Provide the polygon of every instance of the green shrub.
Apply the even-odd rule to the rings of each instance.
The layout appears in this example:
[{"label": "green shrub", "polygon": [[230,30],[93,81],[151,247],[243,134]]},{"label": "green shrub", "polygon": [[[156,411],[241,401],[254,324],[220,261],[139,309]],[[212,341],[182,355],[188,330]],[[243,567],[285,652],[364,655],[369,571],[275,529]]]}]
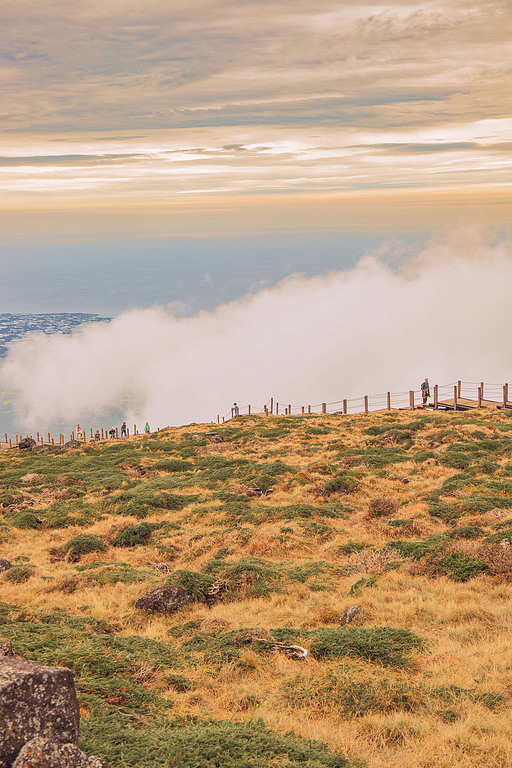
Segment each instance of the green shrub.
[{"label": "green shrub", "polygon": [[152,524],[144,522],[134,526],[128,526],[122,529],[112,541],[112,545],[115,547],[134,547],[146,544],[154,530],[160,527],[160,524]]},{"label": "green shrub", "polygon": [[26,564],[17,565],[8,570],[5,574],[5,578],[9,581],[14,584],[18,584],[25,583],[34,574],[35,570],[35,566]]},{"label": "green shrub", "polygon": [[310,641],[310,651],[312,656],[317,659],[328,659],[355,656],[386,665],[403,665],[406,661],[407,654],[414,649],[421,649],[423,644],[420,638],[408,630],[385,627],[368,628],[354,627],[343,627],[339,628],[321,628],[308,632],[307,636]]},{"label": "green shrub", "polygon": [[480,537],[483,535],[483,531],[481,527],[475,524],[458,527],[453,529],[447,534],[448,538],[455,539],[475,539]]},{"label": "green shrub", "polygon": [[166,676],[165,680],[167,684],[177,692],[184,692],[192,690],[196,687],[196,683],[187,678],[182,675],[176,674],[171,674]]},{"label": "green shrub", "polygon": [[341,473],[334,476],[324,484],[324,491],[328,494],[336,493],[341,494],[349,494],[354,492],[360,487],[360,482],[355,477],[345,473]]},{"label": "green shrub", "polygon": [[183,588],[190,597],[199,602],[209,602],[208,589],[215,583],[216,579],[209,575],[188,570],[180,569],[173,572],[169,578],[165,582],[166,586],[178,586]]},{"label": "green shrub", "polygon": [[395,500],[385,496],[381,496],[372,499],[369,504],[368,509],[368,516],[371,518],[377,518],[396,514],[398,507],[398,502]]},{"label": "green shrub", "polygon": [[82,555],[94,552],[106,551],[107,547],[104,541],[100,538],[91,534],[78,534],[63,546],[63,551],[67,553],[70,561],[75,562],[79,561]]},{"label": "green shrub", "polygon": [[296,737],[292,734],[280,735],[266,728],[261,721],[245,723],[217,722],[186,724],[155,719],[144,724],[143,728],[132,725],[125,718],[107,712],[87,717],[82,724],[79,745],[86,753],[100,755],[114,765],[122,765],[128,768],[219,768],[306,768],[351,768],[343,756],[330,751],[324,745]]},{"label": "green shrub", "polygon": [[42,520],[33,512],[25,510],[20,510],[7,515],[5,519],[7,523],[19,529],[36,529],[40,528],[42,524]]},{"label": "green shrub", "polygon": [[488,570],[486,563],[475,557],[468,556],[458,552],[453,552],[443,556],[437,557],[432,560],[436,573],[446,576],[454,581],[461,582],[465,582],[474,577]]},{"label": "green shrub", "polygon": [[193,463],[177,459],[163,459],[151,465],[151,469],[155,469],[160,471],[164,471],[169,473],[184,472],[190,471],[194,469],[194,465]]}]

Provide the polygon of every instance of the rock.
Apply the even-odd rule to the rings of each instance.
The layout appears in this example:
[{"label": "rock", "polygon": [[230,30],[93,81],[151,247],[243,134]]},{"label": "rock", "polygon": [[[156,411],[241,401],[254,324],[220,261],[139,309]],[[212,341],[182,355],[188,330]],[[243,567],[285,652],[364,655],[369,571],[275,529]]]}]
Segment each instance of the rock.
[{"label": "rock", "polygon": [[139,598],[135,603],[135,607],[150,613],[158,613],[169,614],[173,613],[183,605],[191,601],[191,598],[181,586],[173,587],[160,587]]},{"label": "rock", "polygon": [[8,640],[0,638],[0,656],[14,656],[14,652],[12,643]]},{"label": "rock", "polygon": [[218,443],[223,442],[223,437],[217,433],[211,432],[213,433],[206,433],[205,437],[207,437],[210,441],[214,443]]},{"label": "rock", "polygon": [[361,605],[356,605],[347,609],[341,616],[339,620],[341,625],[345,625],[351,623],[355,616],[360,613],[361,609]]},{"label": "rock", "polygon": [[72,672],[66,668],[42,666],[34,662],[5,656],[0,658],[0,735],[0,761],[12,762],[25,744],[36,736],[64,743],[77,741],[79,728],[79,707]]},{"label": "rock", "polygon": [[24,745],[13,764],[13,768],[110,768],[109,764],[102,759],[94,756],[88,757],[72,743],[59,743],[40,737],[35,737]]},{"label": "rock", "polygon": [[30,449],[32,450],[37,444],[35,440],[33,438],[27,437],[18,442],[18,446],[19,450]]},{"label": "rock", "polygon": [[0,558],[0,573],[8,570],[14,566],[6,559]]},{"label": "rock", "polygon": [[65,443],[64,444],[64,448],[69,448],[67,449],[74,448],[80,448],[82,444],[78,441],[74,439],[72,439]]}]

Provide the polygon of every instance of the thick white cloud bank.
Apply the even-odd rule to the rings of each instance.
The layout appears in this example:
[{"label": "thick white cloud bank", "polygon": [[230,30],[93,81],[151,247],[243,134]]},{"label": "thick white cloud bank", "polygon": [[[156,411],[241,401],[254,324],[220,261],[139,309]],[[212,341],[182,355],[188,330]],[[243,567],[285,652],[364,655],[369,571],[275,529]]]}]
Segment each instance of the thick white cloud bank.
[{"label": "thick white cloud bank", "polygon": [[163,308],[125,312],[109,323],[84,326],[72,336],[32,336],[13,345],[0,371],[1,386],[14,393],[14,406],[27,429],[43,429],[56,421],[101,425],[101,416],[124,401],[126,421],[141,425],[148,419],[152,427],[212,420],[228,411],[233,401],[260,407],[272,396],[281,403],[308,404],[382,392],[416,389],[425,376],[441,384],[458,379],[502,383],[509,381],[512,370],[512,239],[493,241],[489,234],[476,229],[462,228],[436,237],[418,254],[393,267],[391,247],[382,247],[382,253],[366,255],[354,269],[313,278],[291,277],[272,288],[189,318],[177,318]]}]

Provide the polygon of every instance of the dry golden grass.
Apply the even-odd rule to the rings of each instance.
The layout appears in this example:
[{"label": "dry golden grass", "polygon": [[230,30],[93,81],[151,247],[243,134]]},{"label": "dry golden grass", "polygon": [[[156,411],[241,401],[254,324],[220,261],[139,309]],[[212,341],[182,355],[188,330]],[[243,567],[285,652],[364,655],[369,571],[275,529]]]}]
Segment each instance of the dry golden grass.
[{"label": "dry golden grass", "polygon": [[[140,521],[107,512],[87,526],[32,530],[8,528],[4,533],[0,556],[20,562],[28,558],[36,571],[25,583],[13,583],[0,573],[1,601],[23,607],[30,614],[57,609],[109,622],[121,636],[134,635],[179,647],[181,641],[168,632],[173,627],[200,621],[199,633],[258,627],[263,631],[283,627],[303,630],[337,626],[347,608],[361,606],[353,625],[359,627],[394,627],[410,630],[424,640],[424,648],[413,653],[401,669],[388,669],[366,661],[347,661],[345,679],[364,680],[377,687],[383,680],[426,692],[416,711],[367,711],[359,715],[343,715],[333,697],[320,707],[313,701],[300,706],[284,696],[288,687],[341,674],[341,661],[293,660],[278,652],[265,657],[253,649],[244,649],[237,660],[216,667],[198,655],[194,667],[176,671],[194,681],[194,690],[175,692],[150,666],[141,664],[133,677],[144,687],[164,686],[164,696],[172,699],[176,715],[243,721],[261,717],[270,728],[322,741],[367,768],[504,768],[512,765],[512,663],[510,659],[510,634],[512,630],[512,595],[507,580],[512,575],[512,553],[505,547],[486,548],[480,540],[453,540],[450,551],[485,560],[490,572],[460,584],[442,575],[431,576],[385,545],[398,539],[423,540],[452,530],[443,520],[430,515],[426,497],[461,471],[429,459],[417,464],[411,457],[375,471],[351,453],[368,449],[368,427],[409,423],[423,414],[394,413],[391,418],[384,415],[338,418],[273,420],[287,433],[266,441],[263,430],[272,420],[240,420],[241,431],[255,430],[250,439],[195,447],[196,458],[245,459],[263,464],[282,460],[297,470],[292,475],[276,476],[272,495],[248,502],[247,510],[258,509],[258,523],[235,518],[230,521],[213,492],[223,489],[242,496],[244,484],[235,475],[214,489],[195,481],[175,493],[197,494],[201,498],[181,511],[155,510],[146,520],[173,523],[158,545],[174,547],[173,568],[200,571],[219,549],[228,563],[252,556],[276,564],[286,561],[294,565],[322,561],[339,570],[317,589],[307,582],[284,583],[268,596],[213,604],[192,603],[170,617],[144,614],[133,609],[137,597],[166,578],[148,566],[166,559],[152,541],[132,549],[110,546],[119,530]],[[145,582],[102,585],[83,580],[75,591],[63,591],[62,584],[82,573],[67,559],[51,562],[51,552],[83,532],[100,537],[108,546],[107,551],[84,554],[79,564],[122,563],[149,572]],[[415,437],[414,450],[435,450],[439,458],[455,442],[508,436],[496,427],[508,423],[506,415],[485,413],[474,424],[460,423],[461,417],[429,413],[429,422]],[[273,518],[275,507],[327,503],[345,506],[349,511],[341,517]],[[331,477],[348,470],[357,474],[361,484],[353,494],[327,494],[324,486]],[[396,503],[400,527],[392,527],[386,517],[373,518],[367,513],[372,499],[383,496]],[[456,525],[479,524],[489,533],[506,514],[461,515]],[[214,429],[210,424],[162,431],[158,438],[179,442],[185,432],[201,435]],[[42,513],[52,501],[51,494],[37,493],[29,480],[22,485]],[[432,689],[463,690],[442,712]],[[479,491],[469,484],[447,500],[470,498]],[[2,452],[1,463],[10,467],[20,462],[13,452]],[[353,595],[348,594],[358,580],[374,578]],[[496,696],[499,702],[494,709],[484,706],[485,696]],[[102,497],[93,492],[83,497],[100,505]],[[511,462],[509,456],[497,457],[501,468]],[[330,528],[307,531],[311,522]],[[328,428],[329,434],[313,434],[317,427]],[[356,552],[345,550],[353,542],[360,547]],[[146,466],[156,463],[154,456],[147,456]]]}]

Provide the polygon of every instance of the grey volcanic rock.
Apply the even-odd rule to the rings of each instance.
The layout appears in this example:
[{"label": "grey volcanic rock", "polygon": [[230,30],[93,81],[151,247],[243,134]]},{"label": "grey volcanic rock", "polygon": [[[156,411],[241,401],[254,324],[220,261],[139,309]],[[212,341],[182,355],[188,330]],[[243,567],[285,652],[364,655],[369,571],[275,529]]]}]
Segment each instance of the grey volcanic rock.
[{"label": "grey volcanic rock", "polygon": [[8,640],[0,638],[0,656],[14,656],[14,651],[12,643]]},{"label": "grey volcanic rock", "polygon": [[14,657],[0,656],[0,747],[0,761],[11,763],[26,743],[37,736],[59,742],[77,742],[79,728],[79,708],[72,671],[66,668],[42,666],[34,662]]},{"label": "grey volcanic rock", "polygon": [[107,762],[97,757],[88,757],[72,743],[57,743],[37,736],[24,745],[13,764],[12,768],[111,768]]},{"label": "grey volcanic rock", "polygon": [[64,447],[69,449],[72,448],[79,448],[83,445],[81,443],[75,439],[71,439],[64,444]]},{"label": "grey volcanic rock", "polygon": [[28,449],[32,449],[37,445],[36,441],[29,437],[26,437],[18,443],[18,446],[19,450]]},{"label": "grey volcanic rock", "polygon": [[12,563],[6,559],[2,558],[0,558],[0,573],[8,570],[13,567]]},{"label": "grey volcanic rock", "polygon": [[160,587],[139,598],[135,603],[135,607],[150,613],[159,613],[168,614],[173,613],[186,603],[190,602],[191,598],[181,586],[174,587]]}]

